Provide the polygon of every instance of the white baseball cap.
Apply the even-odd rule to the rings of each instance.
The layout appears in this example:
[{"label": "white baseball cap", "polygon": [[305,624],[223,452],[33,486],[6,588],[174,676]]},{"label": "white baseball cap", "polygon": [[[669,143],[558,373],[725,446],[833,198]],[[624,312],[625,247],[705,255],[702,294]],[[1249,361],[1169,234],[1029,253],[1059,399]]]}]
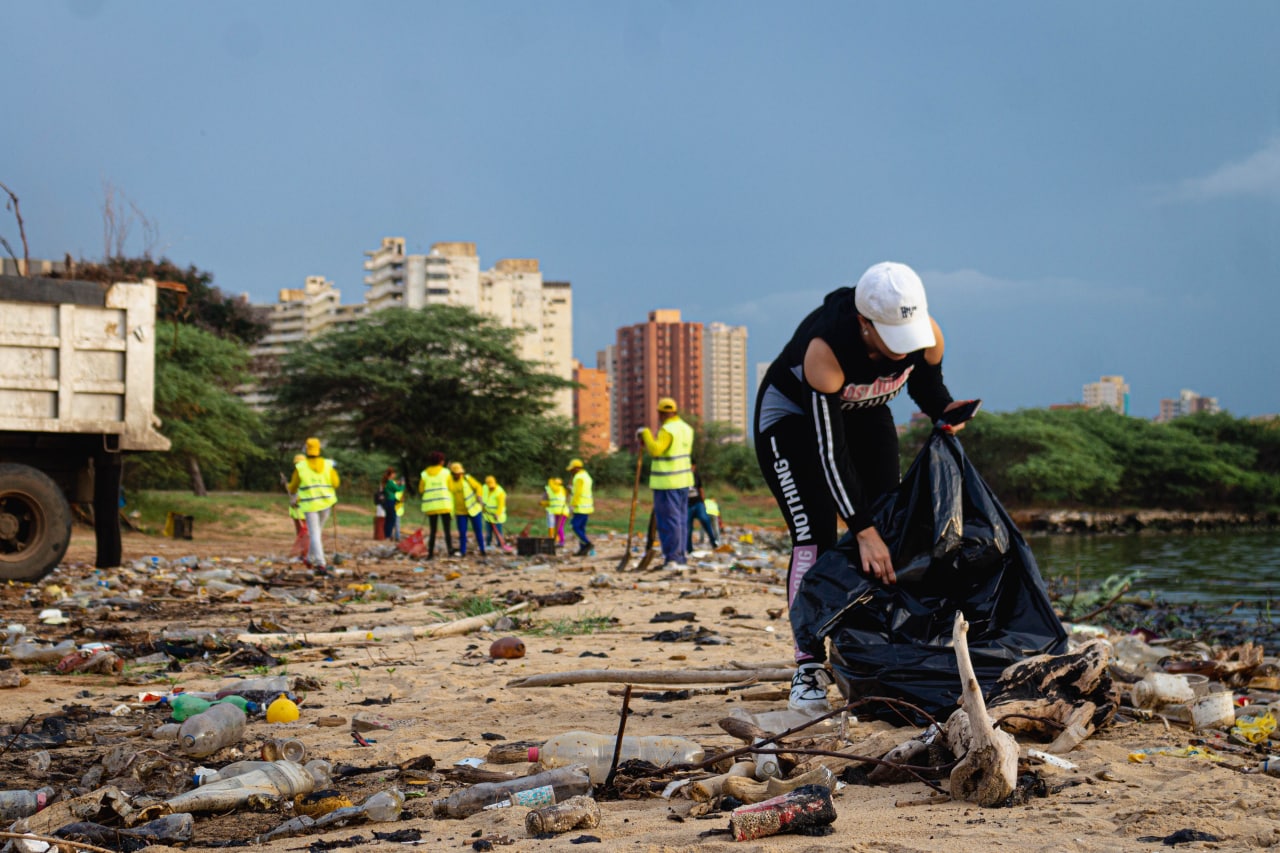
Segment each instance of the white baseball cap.
[{"label": "white baseball cap", "polygon": [[859,280],[855,289],[855,306],[859,314],[871,321],[886,346],[894,353],[905,354],[934,346],[936,341],[928,312],[924,286],[916,272],[903,263],[883,262],[870,267]]}]

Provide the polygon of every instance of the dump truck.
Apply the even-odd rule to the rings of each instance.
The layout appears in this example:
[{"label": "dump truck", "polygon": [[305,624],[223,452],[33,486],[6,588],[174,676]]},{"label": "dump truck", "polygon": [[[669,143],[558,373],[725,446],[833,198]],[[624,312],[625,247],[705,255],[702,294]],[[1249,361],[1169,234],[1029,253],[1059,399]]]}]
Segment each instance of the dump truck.
[{"label": "dump truck", "polygon": [[73,520],[71,505],[91,506],[96,540],[96,565],[102,569],[119,565],[122,555],[120,508],[124,453],[168,450],[170,441],[158,432],[159,421],[154,414],[154,381],[157,287],[154,281],[109,284],[37,277],[0,276],[0,580],[36,581],[60,563],[69,545]]}]

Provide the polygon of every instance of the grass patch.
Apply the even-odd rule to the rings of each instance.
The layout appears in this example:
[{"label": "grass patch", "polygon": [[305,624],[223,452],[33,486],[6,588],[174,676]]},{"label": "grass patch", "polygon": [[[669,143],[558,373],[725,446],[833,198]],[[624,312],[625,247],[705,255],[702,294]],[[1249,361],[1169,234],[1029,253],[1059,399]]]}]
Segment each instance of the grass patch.
[{"label": "grass patch", "polygon": [[467,617],[472,617],[505,610],[505,604],[487,595],[475,595],[467,596],[455,595],[448,598],[449,608]]},{"label": "grass patch", "polygon": [[592,612],[575,618],[565,617],[554,620],[536,622],[529,628],[524,632],[533,636],[570,636],[596,633],[607,630],[616,624],[617,620],[611,616]]}]

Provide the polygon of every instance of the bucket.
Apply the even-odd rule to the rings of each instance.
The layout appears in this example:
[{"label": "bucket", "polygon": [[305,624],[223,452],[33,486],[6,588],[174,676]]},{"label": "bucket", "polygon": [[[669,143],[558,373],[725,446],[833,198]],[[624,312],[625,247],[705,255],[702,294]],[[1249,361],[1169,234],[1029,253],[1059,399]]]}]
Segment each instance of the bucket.
[{"label": "bucket", "polygon": [[1198,730],[1203,729],[1227,729],[1235,724],[1234,701],[1232,692],[1225,692],[1210,693],[1189,703],[1192,719],[1193,727]]}]

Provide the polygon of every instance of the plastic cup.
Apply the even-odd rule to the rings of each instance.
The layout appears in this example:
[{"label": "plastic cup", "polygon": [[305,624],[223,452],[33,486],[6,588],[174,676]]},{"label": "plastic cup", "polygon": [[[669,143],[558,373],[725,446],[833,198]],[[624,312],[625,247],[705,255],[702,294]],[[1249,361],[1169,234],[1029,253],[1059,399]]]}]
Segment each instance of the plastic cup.
[{"label": "plastic cup", "polygon": [[1209,693],[1189,703],[1192,719],[1193,727],[1198,730],[1205,729],[1227,729],[1235,724],[1234,699],[1232,692]]}]

